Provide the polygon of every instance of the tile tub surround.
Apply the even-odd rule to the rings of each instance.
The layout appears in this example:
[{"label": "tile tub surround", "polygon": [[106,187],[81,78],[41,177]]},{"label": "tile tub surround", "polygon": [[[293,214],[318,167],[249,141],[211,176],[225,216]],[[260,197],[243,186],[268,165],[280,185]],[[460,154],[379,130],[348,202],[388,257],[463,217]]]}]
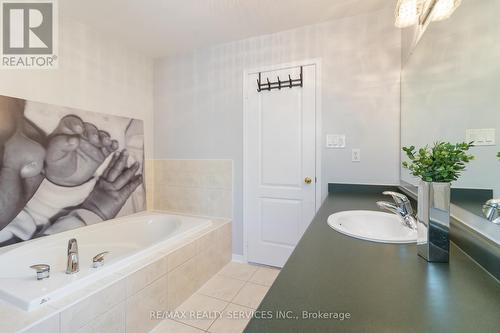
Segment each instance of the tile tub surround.
[{"label": "tile tub surround", "polygon": [[144,168],[144,172],[145,178],[144,178],[146,190],[146,198],[147,210],[152,211],[154,211],[154,160],[148,159],[146,159],[145,162]]},{"label": "tile tub surround", "polygon": [[26,312],[6,303],[0,302],[0,333],[23,332],[35,333],[102,332],[110,333],[117,332],[148,332],[159,323],[150,319],[150,311],[167,311],[176,308],[188,298],[231,260],[231,224],[229,220],[213,220],[213,225],[208,229],[188,237],[170,248],[119,271],[77,292],[31,312]]},{"label": "tile tub surround", "polygon": [[164,210],[189,214],[212,216],[224,218],[232,218],[233,194],[233,160],[179,160],[170,159],[166,160],[148,160],[150,175],[148,182],[150,196],[149,201],[152,205],[152,209],[160,211]]}]

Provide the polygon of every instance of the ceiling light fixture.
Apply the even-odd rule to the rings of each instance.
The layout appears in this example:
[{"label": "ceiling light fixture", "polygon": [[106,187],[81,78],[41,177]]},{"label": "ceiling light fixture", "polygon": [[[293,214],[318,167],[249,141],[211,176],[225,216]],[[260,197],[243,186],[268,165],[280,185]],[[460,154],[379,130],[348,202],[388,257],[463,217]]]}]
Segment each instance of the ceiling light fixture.
[{"label": "ceiling light fixture", "polygon": [[441,21],[450,18],[451,16],[454,12],[460,5],[461,4],[461,0],[438,0],[434,6],[434,8],[432,14],[432,21]]},{"label": "ceiling light fixture", "polygon": [[423,25],[429,22],[429,17],[433,21],[440,21],[449,18],[460,5],[462,0],[398,0],[396,7],[395,20],[395,26],[399,28],[404,28],[419,24]]},{"label": "ceiling light fixture", "polygon": [[396,7],[395,19],[395,23],[396,27],[401,28],[405,28],[417,24],[419,19],[419,4],[420,0],[398,0]]}]

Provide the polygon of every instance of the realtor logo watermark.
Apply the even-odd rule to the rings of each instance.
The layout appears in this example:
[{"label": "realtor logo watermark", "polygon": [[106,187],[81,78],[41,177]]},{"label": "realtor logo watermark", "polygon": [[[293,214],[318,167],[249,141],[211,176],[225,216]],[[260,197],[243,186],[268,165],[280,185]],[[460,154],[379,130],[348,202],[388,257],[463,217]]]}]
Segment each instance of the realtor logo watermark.
[{"label": "realtor logo watermark", "polygon": [[57,4],[55,0],[1,0],[1,16],[2,20],[1,29],[2,44],[1,63],[1,68],[28,69],[52,69],[57,68],[58,62],[58,56],[57,39],[58,25]]}]

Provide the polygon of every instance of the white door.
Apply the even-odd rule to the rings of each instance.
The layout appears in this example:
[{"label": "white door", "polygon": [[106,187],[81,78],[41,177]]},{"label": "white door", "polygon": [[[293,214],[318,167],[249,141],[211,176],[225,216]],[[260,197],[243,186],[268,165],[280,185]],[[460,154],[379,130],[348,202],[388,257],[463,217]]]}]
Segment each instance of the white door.
[{"label": "white door", "polygon": [[[288,258],[314,216],[316,207],[316,65],[303,66],[303,87],[284,88],[277,90],[257,92],[257,82],[258,74],[250,74],[246,76],[245,139],[245,220],[247,236],[247,260],[252,262],[282,267]],[[290,74],[292,78],[298,78],[300,74],[300,66],[261,73],[262,82],[277,81],[278,75],[282,81]]]}]

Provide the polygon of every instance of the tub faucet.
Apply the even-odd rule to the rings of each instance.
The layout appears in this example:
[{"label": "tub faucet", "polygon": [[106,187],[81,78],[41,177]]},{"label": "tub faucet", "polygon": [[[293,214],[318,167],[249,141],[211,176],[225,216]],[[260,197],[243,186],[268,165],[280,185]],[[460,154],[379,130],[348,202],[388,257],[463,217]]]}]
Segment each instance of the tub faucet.
[{"label": "tub faucet", "polygon": [[77,240],[73,238],[69,240],[68,244],[67,257],[67,263],[66,274],[73,274],[79,272],[79,258]]},{"label": "tub faucet", "polygon": [[385,202],[381,201],[377,202],[378,207],[382,209],[387,210],[397,215],[400,219],[402,223],[408,227],[413,230],[417,230],[417,221],[413,213],[413,210],[409,199],[404,195],[396,192],[386,191],[382,193],[385,195],[391,196],[395,202],[393,205],[393,203]]},{"label": "tub faucet", "polygon": [[488,220],[489,221],[495,224],[499,224],[500,226],[500,199],[490,199],[483,207],[483,211],[485,216]]}]

